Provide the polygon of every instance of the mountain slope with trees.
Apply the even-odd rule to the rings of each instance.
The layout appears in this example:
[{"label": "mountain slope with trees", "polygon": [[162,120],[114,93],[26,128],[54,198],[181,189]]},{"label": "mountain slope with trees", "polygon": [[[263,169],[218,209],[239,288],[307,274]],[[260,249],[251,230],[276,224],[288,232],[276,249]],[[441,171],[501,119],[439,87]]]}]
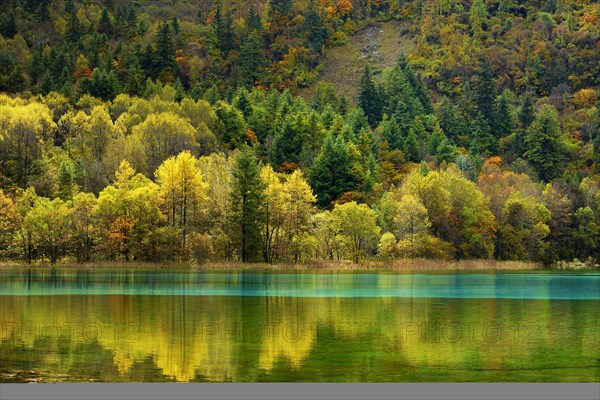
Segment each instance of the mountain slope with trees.
[{"label": "mountain slope with trees", "polygon": [[[310,263],[314,261],[412,258],[533,260],[549,263],[561,260],[600,259],[600,80],[600,4],[584,0],[481,0],[411,1],[359,0],[166,2],[45,0],[29,1],[11,0],[0,4],[0,131],[0,257],[35,262],[122,260],[201,262],[221,261]],[[393,19],[398,36],[408,35],[416,44],[389,67],[364,57],[356,60],[361,70],[349,84],[358,88],[356,97],[324,79],[320,67],[331,52],[341,52],[357,32]]]}]

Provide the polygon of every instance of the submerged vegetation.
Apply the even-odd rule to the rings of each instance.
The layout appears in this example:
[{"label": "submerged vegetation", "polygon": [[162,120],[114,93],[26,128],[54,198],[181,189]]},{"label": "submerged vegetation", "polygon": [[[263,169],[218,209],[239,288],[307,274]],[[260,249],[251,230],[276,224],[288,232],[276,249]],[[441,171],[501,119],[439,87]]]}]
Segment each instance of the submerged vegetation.
[{"label": "submerged vegetation", "polygon": [[[5,260],[64,262],[262,262],[277,264],[378,261],[394,265],[403,259],[532,261],[538,263],[600,259],[600,108],[598,104],[600,45],[599,3],[592,1],[422,1],[348,0],[244,2],[169,2],[170,8],[133,1],[14,1],[0,4],[0,110],[0,257]],[[365,59],[363,73],[355,78],[359,97],[347,99],[333,84],[319,80],[320,63],[332,46],[343,46],[360,29],[379,20],[400,19],[398,35],[413,35],[417,43],[413,53],[399,56],[396,65],[378,71]],[[315,96],[309,100],[299,96],[309,85]]]}]

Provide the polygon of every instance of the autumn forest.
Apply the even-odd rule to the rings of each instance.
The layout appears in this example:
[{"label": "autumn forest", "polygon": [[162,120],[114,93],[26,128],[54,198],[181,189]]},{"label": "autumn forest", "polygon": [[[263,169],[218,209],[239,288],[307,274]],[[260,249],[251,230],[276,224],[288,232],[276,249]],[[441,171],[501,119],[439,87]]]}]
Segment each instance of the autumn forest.
[{"label": "autumn forest", "polygon": [[[148,262],[305,264],[323,262],[362,263],[406,259],[462,260],[467,259],[532,261],[549,265],[562,261],[600,262],[600,3],[590,0],[273,0],[267,1],[7,0],[0,3],[0,261],[30,263]],[[333,50],[353,44],[361,31],[393,22],[395,41],[412,40],[411,51],[394,53],[394,64],[383,66],[368,58],[351,60],[361,70],[349,84],[358,89],[356,95],[323,78],[325,61],[336,67]]]}]

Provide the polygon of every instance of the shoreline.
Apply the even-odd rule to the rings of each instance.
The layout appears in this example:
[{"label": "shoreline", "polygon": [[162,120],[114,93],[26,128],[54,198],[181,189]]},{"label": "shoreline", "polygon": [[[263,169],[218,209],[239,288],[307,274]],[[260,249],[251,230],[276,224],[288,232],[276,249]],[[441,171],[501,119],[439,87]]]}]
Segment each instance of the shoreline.
[{"label": "shoreline", "polygon": [[577,271],[588,272],[599,271],[598,265],[577,262],[567,263],[563,262],[545,267],[542,263],[513,261],[481,260],[456,260],[450,261],[440,260],[413,259],[409,260],[397,260],[388,262],[376,261],[370,261],[363,264],[342,261],[328,262],[318,262],[307,264],[294,264],[238,263],[234,262],[179,263],[123,262],[98,262],[88,263],[66,262],[56,264],[42,263],[28,264],[16,262],[0,262],[0,269],[17,268],[35,268],[46,269],[55,268],[66,269],[71,268],[75,269],[106,270],[183,270],[230,271],[256,270],[273,272],[300,271],[314,272],[323,271],[348,271],[352,272],[373,271],[408,272],[419,271],[442,272],[453,271],[457,272],[486,271]]}]

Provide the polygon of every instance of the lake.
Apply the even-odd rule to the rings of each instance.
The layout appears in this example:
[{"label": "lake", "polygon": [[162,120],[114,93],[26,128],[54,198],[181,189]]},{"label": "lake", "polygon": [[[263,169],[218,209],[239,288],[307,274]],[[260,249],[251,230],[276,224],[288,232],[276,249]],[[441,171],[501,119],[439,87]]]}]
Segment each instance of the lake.
[{"label": "lake", "polygon": [[0,343],[0,382],[106,381],[111,382],[213,381],[220,382],[344,382],[600,382],[600,273],[498,272],[478,273],[399,273],[391,271],[367,272],[242,270],[218,272],[207,270],[37,268],[0,268],[0,304],[2,332]]}]

